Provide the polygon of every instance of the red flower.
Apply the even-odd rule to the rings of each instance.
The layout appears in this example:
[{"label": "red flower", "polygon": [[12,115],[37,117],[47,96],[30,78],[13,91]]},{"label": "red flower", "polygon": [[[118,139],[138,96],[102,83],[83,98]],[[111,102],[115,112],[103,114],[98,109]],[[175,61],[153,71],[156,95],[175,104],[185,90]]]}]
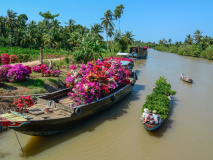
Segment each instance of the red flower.
[{"label": "red flower", "polygon": [[24,104],[23,103],[19,103],[18,105],[17,103],[17,107],[24,107]]},{"label": "red flower", "polygon": [[4,64],[9,64],[10,63],[10,59],[8,54],[4,53],[2,53],[1,58],[1,63]]},{"label": "red flower", "polygon": [[27,66],[25,67],[28,69],[29,73],[32,73],[31,67]]}]

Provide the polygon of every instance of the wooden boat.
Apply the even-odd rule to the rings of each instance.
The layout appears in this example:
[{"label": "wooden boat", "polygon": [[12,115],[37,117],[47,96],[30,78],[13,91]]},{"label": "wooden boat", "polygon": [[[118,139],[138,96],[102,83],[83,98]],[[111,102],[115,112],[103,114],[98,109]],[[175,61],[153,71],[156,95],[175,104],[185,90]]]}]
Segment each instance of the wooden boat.
[{"label": "wooden boat", "polygon": [[[157,114],[161,115],[162,118],[160,123],[159,124],[155,124],[143,123],[144,128],[149,131],[153,131],[159,128],[165,121],[169,113],[170,107],[169,107],[171,103],[171,99],[170,95],[175,95],[176,93],[176,91],[171,90],[171,86],[168,82],[167,84],[165,77],[161,77],[156,81],[155,86],[154,88],[153,86],[153,90],[152,94],[148,95],[142,109],[145,111],[147,110],[148,115],[149,114],[152,112],[150,111],[151,109],[153,113],[157,113]],[[143,121],[142,118],[145,115],[143,114],[141,118],[140,116],[141,121]],[[158,121],[159,123],[159,120]]]},{"label": "wooden boat", "polygon": [[132,58],[147,59],[148,54],[147,47],[132,47],[130,48],[130,52],[129,56]]},{"label": "wooden boat", "polygon": [[194,81],[190,78],[185,76],[180,76],[180,79],[186,82],[191,83]]},{"label": "wooden boat", "polygon": [[[86,104],[74,107],[72,107],[72,101],[67,95],[69,89],[60,90],[44,96],[38,97],[36,105],[32,106],[28,113],[24,113],[20,114],[16,112],[10,111],[8,113],[0,115],[0,124],[1,124],[9,128],[24,134],[35,136],[44,136],[58,133],[69,129],[79,122],[85,120],[85,119],[94,115],[106,109],[126,96],[130,92],[134,85],[136,81],[134,78],[130,78],[130,83],[113,93],[108,96],[93,102]],[[47,110],[46,106],[51,106],[51,108]]]}]

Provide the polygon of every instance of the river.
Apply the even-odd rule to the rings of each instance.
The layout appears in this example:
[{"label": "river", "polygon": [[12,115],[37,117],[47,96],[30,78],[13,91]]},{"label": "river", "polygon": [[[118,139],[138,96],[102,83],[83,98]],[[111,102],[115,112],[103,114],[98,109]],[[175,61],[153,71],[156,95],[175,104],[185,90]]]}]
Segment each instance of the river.
[{"label": "river", "polygon": [[[149,55],[147,60],[137,60],[135,66],[138,71],[138,79],[131,93],[126,98],[102,113],[80,124],[74,129],[55,135],[47,137],[35,137],[17,133],[24,152],[29,160],[35,160],[39,159],[48,160],[137,160],[143,159],[162,160],[199,160],[203,159],[207,160],[211,160],[213,156],[213,124],[213,61],[209,61],[205,59],[180,56],[175,54],[159,52],[151,49],[148,50]],[[146,96],[152,92],[152,88],[159,76],[164,76],[167,80],[172,85],[172,89],[177,91],[176,95],[172,97],[170,113],[166,122],[163,126],[154,132],[149,132],[144,129],[139,119],[141,115],[140,110],[145,101]],[[24,159],[23,155],[13,129],[0,134],[0,159],[7,159],[15,160]],[[180,73],[185,73],[185,75],[191,77],[194,81],[193,85],[179,80]]]}]

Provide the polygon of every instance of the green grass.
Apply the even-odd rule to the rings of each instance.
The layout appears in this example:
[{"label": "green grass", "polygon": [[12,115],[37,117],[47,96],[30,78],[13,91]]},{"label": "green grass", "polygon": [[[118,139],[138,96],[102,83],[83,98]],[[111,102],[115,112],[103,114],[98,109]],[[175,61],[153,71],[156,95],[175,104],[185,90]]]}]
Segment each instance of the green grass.
[{"label": "green grass", "polygon": [[56,88],[54,87],[59,88],[57,87],[62,88],[64,87],[64,83],[66,78],[66,74],[64,73],[63,73],[58,77],[40,77],[41,75],[41,73],[34,73],[34,71],[31,75],[31,77],[27,79],[26,80],[21,82],[11,83],[8,82],[0,89],[5,91],[9,90],[13,90],[17,87],[23,87],[27,89],[27,92],[23,94],[39,94],[46,93],[48,92],[46,88],[49,86]]},{"label": "green grass", "polygon": [[44,84],[44,79],[28,79],[26,80],[21,82],[9,83],[5,83],[8,85],[16,87],[25,87],[29,89],[36,89],[43,88]]}]

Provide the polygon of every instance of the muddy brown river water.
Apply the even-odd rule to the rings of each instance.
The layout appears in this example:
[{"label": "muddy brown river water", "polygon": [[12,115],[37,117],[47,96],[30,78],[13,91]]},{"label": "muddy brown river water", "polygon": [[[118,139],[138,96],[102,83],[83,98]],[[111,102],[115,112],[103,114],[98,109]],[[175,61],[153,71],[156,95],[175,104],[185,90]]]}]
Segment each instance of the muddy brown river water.
[{"label": "muddy brown river water", "polygon": [[[162,160],[213,160],[213,61],[209,61],[205,59],[179,56],[175,54],[159,52],[151,49],[148,50],[149,56],[147,60],[137,60],[135,66],[138,71],[138,80],[131,93],[126,98],[102,113],[80,124],[74,129],[55,135],[47,137],[35,137],[17,133],[17,134],[28,160],[122,160],[139,160],[143,159]],[[145,101],[146,96],[152,92],[152,88],[156,80],[160,76],[164,76],[167,80],[172,85],[172,89],[177,91],[176,95],[172,97],[170,113],[168,119],[164,125],[154,132],[149,132],[144,129],[139,119],[141,115],[140,110]],[[0,159],[10,160],[15,160],[24,159],[13,129],[0,134]],[[193,85],[180,80],[178,76],[183,72],[194,80]]]}]

